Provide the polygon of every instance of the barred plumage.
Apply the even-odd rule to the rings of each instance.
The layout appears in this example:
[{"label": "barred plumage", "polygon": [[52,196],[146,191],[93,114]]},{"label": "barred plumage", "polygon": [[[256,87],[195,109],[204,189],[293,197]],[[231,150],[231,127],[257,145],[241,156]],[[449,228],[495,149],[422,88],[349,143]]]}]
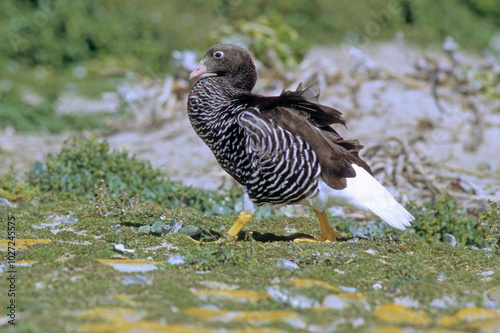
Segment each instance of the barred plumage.
[{"label": "barred plumage", "polygon": [[345,125],[345,121],[338,110],[317,103],[317,97],[312,88],[301,89],[300,85],[296,91],[285,91],[278,97],[265,97],[250,93],[256,82],[255,68],[248,52],[241,48],[230,44],[222,44],[211,47],[191,76],[199,78],[191,90],[188,100],[188,115],[194,130],[212,151],[222,168],[240,183],[245,188],[244,212],[228,233],[234,237],[255,211],[254,205],[271,204],[301,204],[312,207],[320,219],[323,235],[319,240],[334,240],[337,235],[328,224],[324,211],[331,204],[349,205],[376,214],[389,224],[402,229],[414,218],[371,176],[371,169],[358,155],[361,145],[356,141],[344,140],[330,125],[335,123]]}]

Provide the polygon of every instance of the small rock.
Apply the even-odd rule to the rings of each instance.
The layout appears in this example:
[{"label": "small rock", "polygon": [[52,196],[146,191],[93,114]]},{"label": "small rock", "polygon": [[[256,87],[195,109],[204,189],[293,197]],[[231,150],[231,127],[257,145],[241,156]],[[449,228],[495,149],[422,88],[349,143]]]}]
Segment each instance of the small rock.
[{"label": "small rock", "polygon": [[125,249],[124,244],[117,244],[113,243],[114,247],[115,250],[119,252],[135,253],[135,249]]},{"label": "small rock", "polygon": [[497,304],[497,306],[500,306],[500,286],[497,286],[485,291],[484,296],[484,298]]},{"label": "small rock", "polygon": [[356,328],[364,325],[365,323],[365,319],[363,317],[360,317],[352,319],[351,324],[353,328]]},{"label": "small rock", "polygon": [[454,236],[450,234],[446,233],[443,236],[443,241],[447,244],[452,246],[453,248],[456,244],[456,240]]},{"label": "small rock", "polygon": [[337,287],[344,291],[348,293],[353,293],[357,291],[357,289],[353,287],[339,286]]},{"label": "small rock", "polygon": [[378,283],[373,284],[373,286],[372,286],[375,290],[382,289],[382,286],[380,282],[376,282]]},{"label": "small rock", "polygon": [[300,267],[295,263],[291,261],[284,258],[279,258],[276,263],[276,267],[279,268],[281,268],[291,270],[299,269]]},{"label": "small rock", "polygon": [[434,299],[428,304],[432,307],[442,309],[446,309],[448,307],[446,303],[441,299]]},{"label": "small rock", "polygon": [[202,280],[204,281],[200,281],[199,283],[209,288],[213,289],[217,289],[234,290],[239,288],[239,286],[237,285],[230,285],[222,282],[216,281],[206,280]]},{"label": "small rock", "polygon": [[354,237],[354,238],[348,240],[348,242],[359,242],[359,238],[358,237]]},{"label": "small rock", "polygon": [[483,300],[483,307],[487,309],[496,310],[498,309],[498,304],[496,302],[486,299],[487,300]]},{"label": "small rock", "polygon": [[46,289],[47,288],[47,284],[44,282],[39,281],[35,283],[34,290],[37,291],[41,291]]},{"label": "small rock", "polygon": [[440,298],[434,299],[429,303],[431,307],[433,307],[443,309],[454,307],[457,307],[458,305],[457,301],[453,298],[449,296],[445,296]]},{"label": "small rock", "polygon": [[319,307],[319,302],[313,299],[303,295],[296,295],[292,294],[289,290],[283,289],[276,287],[267,287],[266,290],[269,296],[273,301],[291,306],[297,308],[307,309],[315,307]]},{"label": "small rock", "polygon": [[181,265],[185,263],[184,256],[183,256],[179,254],[175,254],[173,255],[172,255],[168,258],[167,262],[172,265]]},{"label": "small rock", "polygon": [[0,206],[5,206],[12,207],[12,204],[10,203],[8,199],[1,197],[0,198]]},{"label": "small rock", "polygon": [[486,271],[478,273],[478,275],[485,277],[490,276],[494,274],[494,271],[493,270],[489,270],[487,271]]},{"label": "small rock", "polygon": [[333,295],[329,295],[324,298],[324,299],[322,303],[323,306],[330,309],[340,310],[344,310],[346,307],[345,301],[341,298],[337,296]]},{"label": "small rock", "polygon": [[408,296],[404,296],[406,297],[399,297],[394,300],[394,304],[399,305],[406,307],[413,308],[418,308],[419,306],[419,301],[412,298]]},{"label": "small rock", "polygon": [[127,276],[123,276],[121,279],[122,284],[126,286],[134,284],[145,285],[149,286],[152,285],[152,281],[145,276],[141,274],[136,274],[138,275]]},{"label": "small rock", "polygon": [[306,329],[307,327],[307,322],[303,319],[299,317],[295,317],[293,318],[289,318],[284,320],[284,322],[295,329]]},{"label": "small rock", "polygon": [[204,304],[206,305],[201,305],[200,307],[201,309],[210,310],[219,311],[220,309],[219,307],[213,304]]}]

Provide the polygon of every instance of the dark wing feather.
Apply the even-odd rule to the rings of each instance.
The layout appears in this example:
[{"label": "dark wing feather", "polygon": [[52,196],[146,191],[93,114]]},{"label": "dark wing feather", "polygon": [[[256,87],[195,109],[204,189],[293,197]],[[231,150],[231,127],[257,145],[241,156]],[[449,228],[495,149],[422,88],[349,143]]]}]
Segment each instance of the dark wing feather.
[{"label": "dark wing feather", "polygon": [[253,95],[253,101],[263,115],[267,117],[275,124],[299,136],[309,144],[316,154],[321,167],[321,178],[331,187],[335,189],[343,189],[346,185],[346,178],[355,177],[356,173],[352,167],[352,163],[359,165],[372,174],[370,167],[359,156],[359,151],[364,147],[356,140],[345,140],[329,125],[336,123],[345,125],[345,121],[338,110],[311,101],[319,95],[312,93],[311,88],[301,89],[300,84],[296,91],[286,91],[277,97],[266,97]]},{"label": "dark wing feather", "polygon": [[294,109],[304,117],[308,119],[316,126],[321,127],[328,126],[332,124],[341,124],[345,126],[346,123],[342,116],[341,112],[333,108],[318,103],[319,92],[314,86],[302,89],[302,84],[300,84],[295,91],[283,91],[280,96],[274,96],[270,97],[262,96],[250,93],[241,97],[250,106],[256,107],[260,110],[267,110],[279,107],[289,107]]}]

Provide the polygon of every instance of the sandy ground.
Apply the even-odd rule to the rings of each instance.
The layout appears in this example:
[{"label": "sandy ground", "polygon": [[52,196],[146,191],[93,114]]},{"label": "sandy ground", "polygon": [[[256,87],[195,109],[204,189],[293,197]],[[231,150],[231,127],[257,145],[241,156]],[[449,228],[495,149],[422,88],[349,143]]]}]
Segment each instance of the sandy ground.
[{"label": "sandy ground", "polygon": [[[356,58],[340,48],[334,49],[314,48],[295,72],[288,75],[286,83],[269,75],[262,76],[256,89],[259,93],[277,94],[283,89],[294,89],[299,82],[318,84],[321,89],[320,102],[337,108],[343,112],[349,129],[337,128],[347,139],[357,138],[366,146],[365,150],[392,137],[412,142],[412,146],[423,153],[423,158],[437,163],[475,170],[485,170],[494,174],[500,170],[500,105],[476,98],[476,110],[472,112],[465,99],[455,94],[453,89],[443,88],[438,90],[441,110],[433,97],[430,85],[421,80],[414,80],[415,69],[414,65],[422,54],[421,50],[411,50],[391,43],[372,47]],[[136,98],[133,108],[138,115],[137,121],[106,137],[113,148],[120,149],[126,148],[140,159],[151,161],[153,165],[162,168],[172,180],[182,180],[185,184],[207,189],[213,189],[231,186],[235,183],[218,166],[212,154],[195,134],[188,121],[185,107],[186,93],[168,95],[163,92],[163,96],[150,95]],[[73,134],[51,135],[45,133],[21,134],[8,130],[0,133],[0,173],[6,172],[11,164],[20,172],[28,170],[35,161],[42,159],[47,153],[59,150],[64,140]],[[118,92],[108,92],[98,101],[63,94],[58,107],[60,112],[95,112],[96,107],[101,110],[116,110]],[[148,100],[161,97],[166,100],[162,107],[153,110]],[[147,121],[153,115],[161,125],[152,130]],[[467,61],[480,64],[483,59],[471,57]],[[445,63],[445,56],[437,54],[436,58]],[[160,93],[166,83],[162,83],[156,88]],[[86,137],[92,133],[82,133]]]}]

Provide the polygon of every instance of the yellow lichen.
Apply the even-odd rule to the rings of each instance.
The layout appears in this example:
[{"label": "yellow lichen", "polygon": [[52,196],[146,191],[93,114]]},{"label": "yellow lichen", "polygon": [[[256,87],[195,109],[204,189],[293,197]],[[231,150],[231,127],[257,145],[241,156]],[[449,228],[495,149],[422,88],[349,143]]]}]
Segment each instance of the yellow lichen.
[{"label": "yellow lichen", "polygon": [[458,310],[454,315],[450,316],[444,316],[439,319],[440,325],[445,326],[451,326],[461,322],[480,322],[490,320],[500,320],[500,313],[498,312],[483,308],[477,307],[472,308],[466,308]]},{"label": "yellow lichen", "polygon": [[202,298],[212,297],[218,299],[250,303],[254,304],[260,301],[268,298],[267,293],[263,292],[259,292],[247,290],[231,290],[227,289],[213,290],[205,289],[201,290],[193,288],[190,288],[191,292],[196,295]]},{"label": "yellow lichen", "polygon": [[6,239],[0,239],[0,247],[3,251],[7,251],[9,246],[14,247],[16,251],[21,250],[25,250],[32,246],[41,244],[45,244],[51,242],[51,240],[49,239],[17,239],[13,241]]},{"label": "yellow lichen", "polygon": [[244,322],[256,325],[265,324],[267,323],[296,318],[298,316],[296,312],[283,310],[284,311],[237,311],[221,310],[207,309],[195,307],[186,309],[185,313],[193,316],[199,318],[212,321],[229,322]]},{"label": "yellow lichen", "polygon": [[379,319],[386,322],[393,323],[402,324],[423,325],[427,325],[432,321],[426,312],[422,310],[413,310],[403,306],[395,304],[387,304],[379,307],[374,310],[373,314]]},{"label": "yellow lichen", "polygon": [[325,282],[320,280],[308,279],[295,279],[290,282],[291,285],[295,287],[308,288],[315,287],[319,287],[340,292],[342,290],[341,289]]}]

